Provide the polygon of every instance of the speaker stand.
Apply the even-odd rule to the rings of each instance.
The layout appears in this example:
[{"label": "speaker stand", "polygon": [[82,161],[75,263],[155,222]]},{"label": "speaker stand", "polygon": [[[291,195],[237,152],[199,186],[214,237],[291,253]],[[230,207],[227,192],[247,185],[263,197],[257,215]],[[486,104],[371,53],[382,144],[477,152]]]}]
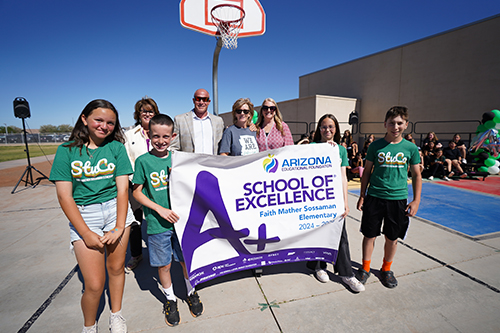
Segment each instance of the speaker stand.
[{"label": "speaker stand", "polygon": [[[41,180],[46,179],[50,179],[41,172],[31,165],[29,153],[28,144],[25,125],[25,120],[26,119],[22,118],[24,138],[26,154],[27,154],[28,165],[25,170],[23,174],[18,181],[16,185],[12,191],[11,193],[13,195],[21,181],[25,182],[25,186],[31,185],[33,188],[37,186],[40,182]],[[33,176],[32,169],[39,173],[41,177],[36,178],[35,182],[33,182]],[[26,175],[26,179],[22,179],[25,177]]]}]

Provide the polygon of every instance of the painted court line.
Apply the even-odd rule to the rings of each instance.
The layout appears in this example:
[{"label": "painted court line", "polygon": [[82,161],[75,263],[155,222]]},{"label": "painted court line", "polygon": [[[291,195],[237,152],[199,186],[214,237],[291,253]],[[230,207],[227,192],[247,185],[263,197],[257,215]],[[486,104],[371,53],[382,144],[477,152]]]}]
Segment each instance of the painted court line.
[{"label": "painted court line", "polygon": [[[500,199],[498,196],[490,195],[448,186],[441,185],[437,183],[424,182],[422,185],[422,195],[417,217],[425,219],[469,236],[475,237],[500,232],[500,224],[495,213],[500,210]],[[353,189],[348,192],[359,195],[360,189]],[[412,188],[409,184],[409,201],[412,200]]]},{"label": "painted court line", "polygon": [[54,291],[47,299],[28,320],[18,332],[19,333],[23,333],[28,331],[35,322],[48,307],[55,298],[62,290],[67,284],[78,270],[79,268],[77,264],[75,266],[59,285]]}]

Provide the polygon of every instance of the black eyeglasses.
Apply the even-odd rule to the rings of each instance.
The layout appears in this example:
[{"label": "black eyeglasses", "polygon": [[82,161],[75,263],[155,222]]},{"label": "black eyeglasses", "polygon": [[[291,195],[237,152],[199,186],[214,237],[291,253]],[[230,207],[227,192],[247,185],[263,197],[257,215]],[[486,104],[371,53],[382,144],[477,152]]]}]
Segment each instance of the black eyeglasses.
[{"label": "black eyeglasses", "polygon": [[243,113],[245,114],[249,114],[250,112],[250,110],[238,109],[234,111],[236,112],[235,113],[239,114]]},{"label": "black eyeglasses", "polygon": [[261,109],[263,111],[269,110],[273,111],[273,112],[277,110],[277,107],[275,106],[262,106]]},{"label": "black eyeglasses", "polygon": [[209,99],[211,98],[207,97],[194,96],[194,100],[197,102],[208,102],[211,100]]}]

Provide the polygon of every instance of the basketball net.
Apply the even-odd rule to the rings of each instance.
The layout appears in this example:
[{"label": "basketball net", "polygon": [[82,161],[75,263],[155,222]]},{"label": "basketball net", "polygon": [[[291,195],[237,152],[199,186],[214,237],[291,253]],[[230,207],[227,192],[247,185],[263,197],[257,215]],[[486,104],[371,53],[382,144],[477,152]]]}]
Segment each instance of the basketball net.
[{"label": "basketball net", "polygon": [[218,35],[219,33],[223,44],[222,46],[228,49],[237,49],[237,43],[238,35],[243,24],[243,19],[245,16],[245,12],[241,7],[234,5],[226,5],[222,4],[214,7],[211,11],[212,21],[214,25],[218,28]]}]

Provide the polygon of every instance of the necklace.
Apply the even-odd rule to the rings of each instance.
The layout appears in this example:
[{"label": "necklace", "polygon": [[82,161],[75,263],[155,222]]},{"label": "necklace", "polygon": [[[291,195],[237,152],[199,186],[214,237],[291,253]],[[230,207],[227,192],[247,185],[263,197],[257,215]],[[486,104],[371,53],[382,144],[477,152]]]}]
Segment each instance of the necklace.
[{"label": "necklace", "polygon": [[88,148],[88,146],[85,148],[87,148],[87,152],[89,156],[89,159],[92,159],[94,155],[98,148],[92,149]]}]

